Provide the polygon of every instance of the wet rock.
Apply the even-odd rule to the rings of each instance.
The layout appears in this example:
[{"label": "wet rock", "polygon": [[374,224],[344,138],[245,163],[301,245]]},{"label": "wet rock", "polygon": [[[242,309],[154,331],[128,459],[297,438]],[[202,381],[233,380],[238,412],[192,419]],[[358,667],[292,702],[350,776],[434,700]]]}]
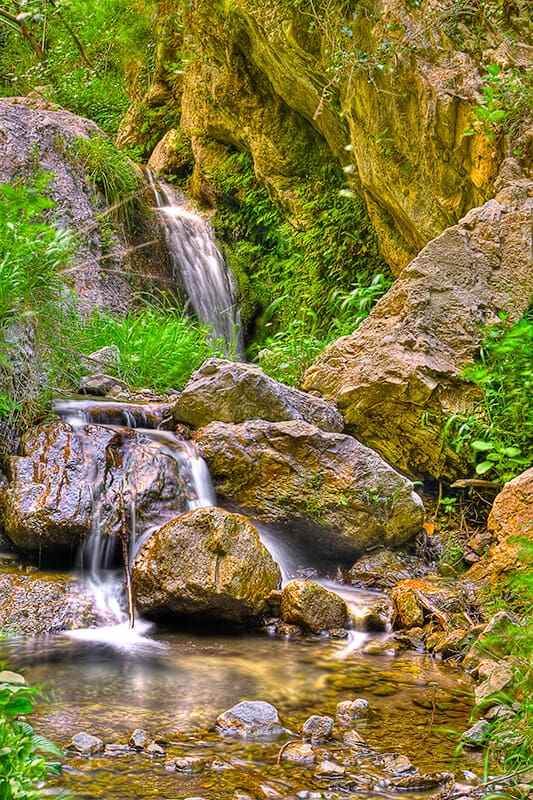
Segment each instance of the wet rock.
[{"label": "wet rock", "polygon": [[102,751],[104,748],[104,743],[100,738],[84,732],[81,732],[74,735],[67,746],[84,755],[90,755]]},{"label": "wet rock", "polygon": [[147,731],[140,729],[135,729],[129,739],[128,742],[130,746],[136,749],[142,749],[148,745],[152,741],[152,737],[148,733]]},{"label": "wet rock", "polygon": [[315,759],[315,754],[313,749],[309,743],[294,741],[287,744],[283,749],[281,754],[281,758],[295,764],[305,765],[314,763]]},{"label": "wet rock", "polygon": [[312,742],[318,742],[326,740],[331,737],[334,725],[334,719],[328,716],[311,715],[304,723],[302,727],[302,737],[311,739]]},{"label": "wet rock", "polygon": [[336,711],[336,720],[342,725],[347,726],[351,725],[355,721],[368,718],[370,710],[369,702],[362,698],[358,698],[353,701],[343,701],[337,704]]},{"label": "wet rock", "polygon": [[208,507],[193,510],[169,522],[154,532],[140,550],[132,566],[132,577],[138,609],[150,615],[197,615],[237,623],[257,617],[266,608],[264,598],[282,582],[279,568],[261,542],[257,531],[246,518],[215,507]]},{"label": "wet rock", "polygon": [[80,436],[69,424],[57,419],[33,428],[23,437],[18,456],[12,456],[7,463],[8,483],[0,488],[0,519],[10,540],[23,550],[44,550],[52,548],[76,549],[82,540],[97,526],[109,535],[119,535],[122,524],[120,513],[121,496],[136,497],[136,535],[175,516],[184,510],[190,492],[181,464],[162,452],[157,444],[134,430],[113,431],[97,425],[85,425]]},{"label": "wet rock", "polygon": [[104,396],[115,391],[127,388],[127,384],[120,380],[112,376],[105,374],[96,374],[81,378],[79,386],[79,393],[98,396]]},{"label": "wet rock", "polygon": [[305,630],[315,633],[344,626],[347,620],[347,608],[343,599],[333,592],[329,591],[319,584],[309,581],[294,580],[287,583],[283,590],[281,602],[281,614],[283,621],[299,625]]},{"label": "wet rock", "polygon": [[[358,751],[362,748],[366,748],[367,747],[366,743],[364,739],[357,731],[353,730],[349,730],[344,732],[343,736],[343,740],[345,744],[354,749]],[[349,725],[352,721],[351,717],[344,717],[344,714],[339,720],[342,724],[346,724],[346,719]]]},{"label": "wet rock", "polygon": [[215,727],[218,732],[224,735],[255,738],[274,738],[278,737],[286,732],[280,722],[277,709],[272,705],[263,701],[242,701],[223,713],[217,718]]},{"label": "wet rock", "polygon": [[473,746],[481,746],[487,739],[491,725],[489,721],[482,719],[477,722],[461,735],[461,739],[465,744]]},{"label": "wet rock", "polygon": [[57,574],[49,575],[41,573],[36,574],[2,573],[0,577],[0,627],[2,631],[34,636],[94,626],[108,622],[97,608],[93,596],[86,591],[77,580],[70,576]]},{"label": "wet rock", "polygon": [[210,358],[191,377],[174,406],[174,420],[201,428],[214,420],[229,423],[239,423],[249,420],[260,419],[274,422],[288,420],[303,420],[325,431],[342,432],[344,425],[343,418],[332,404],[280,383],[268,376],[257,366],[222,359]]},{"label": "wet rock", "polygon": [[504,165],[497,196],[471,212],[428,244],[401,273],[393,285],[356,332],[331,344],[304,375],[303,389],[319,393],[325,398],[335,398],[346,422],[346,430],[380,453],[387,462],[410,474],[429,474],[435,477],[455,478],[466,468],[451,446],[443,445],[443,428],[451,414],[472,414],[479,397],[478,390],[461,376],[462,367],[471,362],[478,350],[484,324],[498,321],[498,314],[505,313],[512,323],[526,311],[533,292],[533,274],[531,270],[533,203],[533,183],[521,175],[517,163],[510,158]]},{"label": "wet rock", "polygon": [[363,554],[349,570],[346,577],[350,584],[360,587],[386,589],[390,588],[400,581],[420,576],[424,570],[419,561],[414,557],[387,549],[382,549]]},{"label": "wet rock", "polygon": [[144,748],[144,752],[152,757],[160,758],[165,756],[165,750],[157,743],[152,741]]},{"label": "wet rock", "polygon": [[390,598],[393,608],[393,626],[401,628],[423,627],[426,618],[433,619],[443,627],[448,624],[450,611],[462,611],[461,600],[461,593],[459,589],[452,589],[421,579],[405,580],[394,586],[390,593]]},{"label": "wet rock", "polygon": [[206,759],[192,756],[186,756],[184,757],[179,757],[167,760],[164,765],[167,770],[171,771],[175,771],[192,774],[196,774],[204,771],[206,764]]},{"label": "wet rock", "polygon": [[383,768],[385,772],[394,774],[395,775],[414,772],[415,768],[411,761],[404,755],[396,753],[390,753],[382,756]]},{"label": "wet rock", "polygon": [[315,768],[314,775],[319,778],[329,778],[331,779],[343,777],[345,773],[345,769],[343,766],[332,761],[323,761]]},{"label": "wet rock", "polygon": [[389,786],[396,789],[406,791],[425,791],[438,786],[443,783],[450,783],[454,781],[454,775],[451,773],[426,773],[422,774],[415,774],[391,778],[389,782]]},{"label": "wet rock", "polygon": [[251,509],[254,516],[262,521],[290,526],[291,537],[318,549],[326,557],[350,558],[377,544],[397,546],[407,541],[419,531],[424,513],[421,503],[410,482],[386,465],[379,456],[349,436],[325,432],[301,421],[278,422],[252,421],[237,425],[214,422],[197,432],[195,438],[212,474],[217,494],[244,509]]}]

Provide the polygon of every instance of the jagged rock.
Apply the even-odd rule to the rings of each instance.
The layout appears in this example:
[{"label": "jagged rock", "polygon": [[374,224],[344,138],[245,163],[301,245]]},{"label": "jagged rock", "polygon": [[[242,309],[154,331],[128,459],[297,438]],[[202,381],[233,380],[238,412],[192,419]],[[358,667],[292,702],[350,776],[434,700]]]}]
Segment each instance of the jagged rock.
[{"label": "jagged rock", "polygon": [[204,426],[213,421],[220,421],[228,423],[240,423],[247,420],[262,419],[271,421],[302,420],[326,431],[342,432],[344,425],[343,419],[333,404],[277,382],[256,366],[222,359],[210,358],[191,377],[175,404],[173,413],[176,421],[199,427]]},{"label": "jagged rock", "polygon": [[303,388],[336,400],[349,432],[377,451],[391,464],[409,473],[453,478],[466,469],[451,446],[443,443],[443,428],[451,414],[471,414],[479,397],[477,389],[461,377],[461,370],[477,354],[482,334],[482,326],[499,320],[498,314],[505,313],[511,323],[526,311],[533,293],[531,255],[533,244],[533,182],[519,176],[511,161],[507,166],[500,193],[480,208],[473,209],[456,225],[428,244],[402,273],[389,291],[355,333],[331,344],[304,375]]},{"label": "jagged rock", "polygon": [[487,739],[491,726],[490,722],[484,719],[481,719],[473,725],[466,731],[462,734],[461,739],[465,744],[473,746],[482,746]]},{"label": "jagged rock", "polygon": [[352,558],[376,544],[397,546],[407,541],[419,531],[423,517],[423,507],[410,482],[392,469],[376,454],[349,436],[324,432],[302,421],[277,422],[251,421],[239,425],[214,422],[196,432],[195,438],[212,474],[217,494],[246,510],[259,520],[290,526],[290,536],[319,548],[324,556]]},{"label": "jagged rock", "polygon": [[196,615],[237,623],[257,617],[266,607],[264,598],[282,582],[280,570],[260,540],[257,531],[246,518],[214,507],[195,509],[173,520],[154,532],[140,550],[132,566],[132,577],[138,610],[153,616],[160,614],[185,616]]},{"label": "jagged rock", "polygon": [[100,738],[84,732],[79,732],[73,736],[68,746],[69,747],[84,755],[90,755],[102,751],[104,748],[104,743]]},{"label": "jagged rock", "polygon": [[293,580],[284,586],[281,602],[281,616],[284,621],[301,626],[305,630],[317,633],[323,631],[343,627],[347,620],[347,608],[343,599],[338,595],[311,581]]},{"label": "jagged rock", "polygon": [[498,611],[479,632],[476,640],[465,655],[463,664],[466,669],[478,670],[485,659],[488,652],[497,657],[502,657],[511,652],[513,639],[520,631],[520,621],[506,611]]},{"label": "jagged rock", "polygon": [[494,501],[487,525],[489,531],[497,541],[482,558],[470,569],[467,576],[469,580],[497,580],[509,573],[530,569],[530,559],[524,556],[524,543],[533,542],[533,466],[505,485]]},{"label": "jagged rock", "polygon": [[35,636],[100,625],[108,622],[98,609],[92,596],[80,585],[79,581],[67,575],[38,573],[39,574],[1,573],[0,578],[0,628],[6,632]]},{"label": "jagged rock", "polygon": [[0,488],[0,520],[8,537],[18,547],[27,550],[49,549],[54,547],[73,548],[98,524],[108,535],[119,534],[121,526],[121,495],[135,496],[137,533],[166,521],[184,510],[189,492],[179,462],[160,452],[157,444],[133,430],[113,431],[100,426],[86,425],[81,436],[69,425],[59,420],[54,420],[29,431],[22,439],[18,456],[12,456],[7,463],[8,483]]},{"label": "jagged rock", "polygon": [[263,701],[242,701],[220,715],[216,721],[216,730],[224,735],[258,738],[276,738],[285,733],[285,728],[281,725],[277,709],[272,705]]},{"label": "jagged rock", "polygon": [[414,772],[415,768],[410,759],[404,755],[397,753],[387,753],[382,756],[383,766],[384,771],[395,775]]},{"label": "jagged rock", "polygon": [[305,738],[309,738],[314,742],[327,740],[331,736],[334,725],[333,717],[313,715],[304,722],[302,729],[302,736]]}]

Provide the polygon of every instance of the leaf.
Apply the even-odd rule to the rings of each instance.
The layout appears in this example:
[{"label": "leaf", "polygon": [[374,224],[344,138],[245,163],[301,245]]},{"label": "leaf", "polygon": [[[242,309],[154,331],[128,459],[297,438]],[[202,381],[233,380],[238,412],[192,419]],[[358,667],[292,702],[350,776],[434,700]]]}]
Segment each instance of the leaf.
[{"label": "leaf", "polygon": [[491,123],[496,123],[500,122],[504,120],[509,116],[509,112],[504,110],[498,109],[490,112],[486,120]]},{"label": "leaf", "polygon": [[488,442],[483,440],[474,440],[471,444],[472,450],[479,452],[486,452],[494,450],[494,445],[492,442]]},{"label": "leaf", "polygon": [[33,710],[33,705],[30,700],[24,697],[15,697],[8,703],[4,705],[3,711],[6,716],[17,716],[21,714],[30,714]]},{"label": "leaf", "polygon": [[494,465],[493,463],[488,461],[484,461],[476,465],[476,469],[475,470],[477,475],[482,475],[486,473],[495,466]]}]

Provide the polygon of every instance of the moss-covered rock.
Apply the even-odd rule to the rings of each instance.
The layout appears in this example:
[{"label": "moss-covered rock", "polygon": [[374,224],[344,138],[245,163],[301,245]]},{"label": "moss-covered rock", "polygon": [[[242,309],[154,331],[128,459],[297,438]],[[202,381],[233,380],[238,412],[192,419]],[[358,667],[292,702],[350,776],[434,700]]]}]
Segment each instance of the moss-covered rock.
[{"label": "moss-covered rock", "polygon": [[342,628],[346,623],[348,616],[346,604],[340,596],[328,590],[315,582],[303,580],[292,580],[284,588],[281,603],[281,617],[283,621],[301,626],[305,630],[315,633],[336,628]]}]

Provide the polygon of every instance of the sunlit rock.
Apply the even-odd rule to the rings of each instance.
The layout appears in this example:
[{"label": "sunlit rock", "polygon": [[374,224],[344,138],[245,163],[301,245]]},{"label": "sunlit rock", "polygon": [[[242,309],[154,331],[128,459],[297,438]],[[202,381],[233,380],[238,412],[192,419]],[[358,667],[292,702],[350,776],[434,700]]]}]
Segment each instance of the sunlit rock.
[{"label": "sunlit rock", "polygon": [[302,736],[316,742],[327,740],[331,736],[334,725],[333,717],[313,715],[304,722],[302,729]]},{"label": "sunlit rock", "polygon": [[68,747],[84,755],[90,755],[102,751],[104,748],[104,743],[100,738],[84,732],[81,732],[74,735],[69,743]]},{"label": "sunlit rock", "polygon": [[214,507],[195,509],[172,520],[154,532],[140,550],[133,564],[132,574],[137,604],[141,612],[154,616],[167,616],[175,619],[184,616],[194,616],[237,623],[255,618],[266,609],[265,599],[281,582],[281,571],[260,540],[257,531],[246,518]]},{"label": "sunlit rock", "polygon": [[[358,698],[352,701],[348,700],[338,703],[336,709],[336,718],[338,722],[344,726],[350,726],[356,720],[366,719],[370,712],[370,707],[368,702],[363,698]],[[353,741],[363,743],[363,738],[356,736]]]},{"label": "sunlit rock", "polygon": [[212,474],[217,494],[263,521],[284,525],[287,538],[313,546],[317,555],[354,559],[366,549],[377,545],[398,546],[412,538],[421,528],[424,513],[421,501],[414,492],[412,483],[387,465],[378,455],[349,436],[325,432],[303,421],[269,422],[256,420],[239,424],[212,423],[198,431],[195,438]]},{"label": "sunlit rock", "polygon": [[311,581],[293,580],[284,586],[281,602],[281,616],[283,621],[301,626],[305,630],[317,633],[327,630],[343,627],[346,623],[348,615],[346,604],[340,596]]},{"label": "sunlit rock", "polygon": [[254,419],[262,419],[271,421],[302,420],[312,424],[323,430],[339,432],[343,430],[344,422],[335,405],[275,381],[256,366],[222,359],[210,358],[191,377],[174,406],[174,419],[200,428],[215,420],[230,423],[238,423]]},{"label": "sunlit rock", "polygon": [[295,764],[312,764],[315,760],[315,754],[311,745],[305,742],[293,741],[286,746],[281,753],[281,758]]}]

